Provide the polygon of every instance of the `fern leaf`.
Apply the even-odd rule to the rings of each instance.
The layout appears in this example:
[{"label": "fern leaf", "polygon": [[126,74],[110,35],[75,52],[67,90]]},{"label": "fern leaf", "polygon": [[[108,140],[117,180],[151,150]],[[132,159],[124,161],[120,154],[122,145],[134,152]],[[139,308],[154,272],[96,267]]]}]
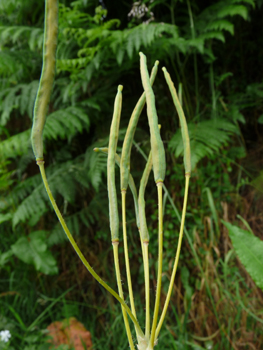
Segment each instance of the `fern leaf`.
[{"label": "fern leaf", "polygon": [[205,40],[210,39],[215,39],[219,40],[223,42],[225,42],[225,39],[223,33],[218,31],[211,31],[207,32],[203,34],[202,34],[197,38]]},{"label": "fern leaf", "polygon": [[225,6],[220,9],[217,14],[218,18],[223,18],[229,16],[233,16],[238,15],[244,18],[244,20],[247,20],[248,14],[248,10],[245,6],[241,5],[227,5],[229,6]]},{"label": "fern leaf", "polygon": [[101,183],[102,179],[102,175],[105,174],[107,165],[107,157],[106,157],[102,154],[95,152],[93,152],[93,147],[89,147],[91,148],[88,148],[86,153],[85,156],[85,166],[87,166],[89,170],[88,173],[88,177],[96,191],[98,191],[100,183]]},{"label": "fern leaf", "polygon": [[13,216],[13,227],[15,227],[20,221],[24,222],[28,219],[32,217],[31,216],[40,212],[44,212],[46,210],[47,200],[45,194],[46,194],[43,186],[41,185],[33,191],[31,195],[26,198],[18,207]]},{"label": "fern leaf", "polygon": [[229,234],[233,244],[235,250],[240,260],[258,287],[263,290],[263,273],[262,275],[263,267],[263,258],[262,260],[263,252],[263,243],[260,239],[249,232],[222,220],[223,223],[229,231]]},{"label": "fern leaf", "polygon": [[10,115],[13,110],[14,109],[19,107],[18,98],[17,94],[21,88],[21,84],[16,86],[12,88],[8,88],[5,92],[2,93],[7,93],[2,104],[1,109],[3,111],[1,115],[1,122],[0,120],[1,125],[5,126],[10,117]]},{"label": "fern leaf", "polygon": [[0,143],[0,155],[1,159],[14,158],[23,154],[27,153],[30,148],[30,130],[27,130],[23,132],[8,138]]},{"label": "fern leaf", "polygon": [[212,31],[225,30],[229,32],[230,34],[234,35],[234,25],[230,22],[224,19],[219,19],[221,20],[216,20],[211,22],[205,27],[205,31]]},{"label": "fern leaf", "polygon": [[[201,122],[196,125],[192,123],[188,123],[188,127],[191,146],[191,159],[192,167],[194,168],[199,160],[207,156],[211,155],[216,152],[218,152],[221,147],[230,141],[230,136],[234,134],[238,134],[239,130],[237,126],[226,119],[220,118],[215,119]],[[183,144],[180,130],[178,130],[169,143],[169,146],[173,152],[174,151],[176,157],[183,155]]]},{"label": "fern leaf", "polygon": [[63,138],[69,138],[73,136],[78,132],[82,132],[83,128],[88,129],[90,123],[89,118],[85,112],[79,107],[73,106],[75,107],[69,107],[65,109],[59,110],[52,113],[48,116],[44,131],[44,138],[53,139],[57,139],[58,137]]}]

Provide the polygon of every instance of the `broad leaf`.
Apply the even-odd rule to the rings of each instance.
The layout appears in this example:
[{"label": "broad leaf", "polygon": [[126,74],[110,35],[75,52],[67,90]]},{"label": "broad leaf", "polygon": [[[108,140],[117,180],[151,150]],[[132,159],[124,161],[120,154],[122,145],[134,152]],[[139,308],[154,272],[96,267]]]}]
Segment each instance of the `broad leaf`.
[{"label": "broad leaf", "polygon": [[13,252],[19,259],[28,264],[33,264],[37,270],[50,275],[59,273],[58,272],[56,261],[48,249],[46,242],[46,231],[36,231],[31,233],[30,233],[28,237],[21,237],[15,244],[11,246]]},{"label": "broad leaf", "polygon": [[230,237],[232,241],[235,250],[239,258],[246,269],[258,287],[263,290],[263,243],[260,239],[249,232],[222,220],[223,224],[228,228]]}]

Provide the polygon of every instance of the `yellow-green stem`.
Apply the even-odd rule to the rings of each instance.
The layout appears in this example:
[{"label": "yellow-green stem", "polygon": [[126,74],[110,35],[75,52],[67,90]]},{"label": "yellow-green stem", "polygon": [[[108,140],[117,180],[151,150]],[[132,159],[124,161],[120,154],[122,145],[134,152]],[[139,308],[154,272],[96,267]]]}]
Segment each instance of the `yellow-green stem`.
[{"label": "yellow-green stem", "polygon": [[45,172],[44,165],[44,161],[41,159],[36,162],[39,166],[43,182],[49,198],[56,214],[60,222],[62,227],[70,242],[76,252],[84,265],[94,278],[108,291],[118,300],[125,309],[130,317],[140,337],[144,337],[144,334],[141,329],[138,322],[133,315],[131,311],[122,298],[110,287],[102,280],[92,268],[80,250],[77,244],[71,234],[58,208],[48,184]]},{"label": "yellow-green stem", "polygon": [[173,287],[175,277],[178,265],[183,236],[186,211],[187,201],[188,197],[188,193],[190,174],[186,174],[185,186],[185,190],[183,208],[181,222],[179,236],[177,247],[176,255],[172,273],[168,291],[166,298],[165,304],[156,330],[155,337],[155,341],[157,338],[163,323],[168,307]]},{"label": "yellow-green stem", "polygon": [[163,218],[162,197],[162,190],[163,182],[157,182],[158,196],[158,214],[159,218],[158,237],[158,270],[157,279],[156,296],[155,303],[153,320],[151,332],[150,345],[153,349],[154,346],[156,329],[158,318],[159,307],[161,291],[162,268],[163,244]]},{"label": "yellow-green stem", "polygon": [[148,248],[149,244],[148,242],[144,242],[143,244],[144,256],[143,262],[144,262],[145,285],[145,292],[146,310],[145,329],[145,335],[147,340],[149,340],[150,336],[150,291],[149,272],[149,265]]},{"label": "yellow-green stem", "polygon": [[125,257],[125,261],[127,278],[129,295],[131,307],[132,312],[135,318],[137,319],[135,307],[134,302],[133,292],[131,279],[130,266],[129,261],[128,246],[127,239],[126,220],[126,190],[122,190],[122,214],[123,232],[124,252]]},{"label": "yellow-green stem", "polygon": [[[112,241],[114,255],[114,259],[116,275],[117,283],[118,287],[119,295],[122,299],[124,299],[120,272],[119,263],[118,252],[118,248],[119,242],[115,241],[113,243]],[[126,332],[128,339],[130,347],[133,350],[135,350],[133,342],[131,333],[128,319],[126,311],[124,307],[122,305],[122,310],[124,322],[125,324]]]}]

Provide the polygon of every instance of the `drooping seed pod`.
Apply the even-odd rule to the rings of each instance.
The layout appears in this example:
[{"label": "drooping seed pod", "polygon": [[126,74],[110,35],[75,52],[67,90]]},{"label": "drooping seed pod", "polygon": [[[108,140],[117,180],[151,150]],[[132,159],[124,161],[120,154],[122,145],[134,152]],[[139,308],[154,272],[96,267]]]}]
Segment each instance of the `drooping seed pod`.
[{"label": "drooping seed pod", "polygon": [[140,52],[140,63],[142,83],[146,94],[147,111],[148,119],[150,130],[150,134],[152,155],[154,178],[156,183],[164,181],[166,168],[165,153],[164,147],[161,138],[158,126],[158,119],[155,104],[155,99],[153,91],[150,83],[149,74],[147,68],[146,62],[146,58],[144,54]]},{"label": "drooping seed pod", "polygon": [[48,106],[50,99],[55,73],[56,53],[58,29],[58,0],[46,0],[45,11],[44,43],[43,44],[43,62],[41,76],[34,108],[34,114],[31,138],[33,151],[37,160],[43,159],[43,142],[42,138]]},{"label": "drooping seed pod", "polygon": [[[121,191],[127,189],[129,179],[130,167],[130,159],[132,144],[137,124],[142,111],[144,107],[146,100],[146,96],[144,91],[134,109],[131,116],[123,144],[121,158],[120,172],[121,174]],[[158,69],[159,61],[156,61],[151,73],[150,80],[150,84],[153,85]]]},{"label": "drooping seed pod", "polygon": [[[133,196],[135,209],[136,218],[136,222],[138,229],[140,226],[139,219],[138,200],[137,191],[134,180],[131,174],[129,174],[129,186],[131,190]],[[105,154],[108,155],[108,148],[106,147],[102,148],[94,148],[95,153],[96,152],[100,152]],[[115,161],[120,168],[121,157],[120,159],[120,157],[116,152],[115,157]]]},{"label": "drooping seed pod", "polygon": [[144,198],[146,186],[149,178],[150,173],[152,169],[153,162],[152,161],[152,152],[150,151],[146,165],[140,182],[139,195],[138,199],[139,207],[139,208],[140,230],[143,243],[145,243],[149,242],[149,236],[146,219],[145,210],[145,200]]},{"label": "drooping seed pod", "polygon": [[191,163],[190,142],[188,130],[188,129],[185,116],[177,95],[176,90],[170,76],[165,67],[162,68],[165,78],[171,93],[173,101],[179,117],[181,128],[183,142],[184,148],[184,158],[185,174],[190,176],[191,172]]},{"label": "drooping seed pod", "polygon": [[115,99],[113,116],[110,131],[108,151],[107,170],[107,180],[109,203],[109,210],[110,226],[112,241],[115,242],[119,240],[119,217],[118,212],[117,197],[115,181],[115,157],[118,139],[119,127],[121,111],[122,103],[122,92],[123,86],[119,85],[117,94]]}]

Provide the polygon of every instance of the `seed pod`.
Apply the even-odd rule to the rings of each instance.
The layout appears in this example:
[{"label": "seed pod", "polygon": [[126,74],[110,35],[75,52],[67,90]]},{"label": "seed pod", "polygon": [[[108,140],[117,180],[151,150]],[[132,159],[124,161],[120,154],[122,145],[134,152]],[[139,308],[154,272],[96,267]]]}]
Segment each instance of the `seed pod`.
[{"label": "seed pod", "polygon": [[140,52],[140,63],[142,83],[146,94],[147,112],[150,129],[150,134],[152,155],[154,178],[156,183],[164,181],[165,175],[166,164],[165,157],[165,153],[163,143],[161,139],[160,134],[158,127],[158,119],[155,104],[155,99],[153,91],[151,86],[148,72],[146,62],[146,58],[144,54]]},{"label": "seed pod", "polygon": [[145,210],[145,201],[144,196],[146,187],[152,167],[153,164],[152,159],[152,152],[150,151],[146,165],[140,182],[139,195],[138,201],[139,205],[140,230],[143,243],[149,242],[149,236],[146,219]]},{"label": "seed pod", "polygon": [[112,241],[119,241],[119,219],[117,201],[117,197],[115,181],[115,157],[118,139],[119,127],[121,111],[122,101],[122,92],[123,86],[119,85],[117,94],[115,100],[114,107],[114,111],[111,125],[108,150],[107,171],[107,183],[108,187],[109,207],[109,211],[110,225]]},{"label": "seed pod", "polygon": [[184,149],[184,158],[185,174],[190,176],[191,172],[191,162],[190,143],[188,129],[185,116],[182,108],[177,95],[176,90],[170,76],[165,67],[162,68],[165,78],[171,93],[174,104],[178,114],[181,126],[182,137],[183,141]]},{"label": "seed pod", "polygon": [[32,146],[36,159],[43,159],[43,143],[42,136],[46,118],[47,111],[53,85],[55,73],[56,53],[58,29],[58,0],[46,0],[45,9],[45,23],[44,32],[43,55],[43,62],[41,76],[34,108],[34,114],[31,138]]},{"label": "seed pod", "polygon": [[[135,208],[136,220],[137,227],[140,228],[139,217],[138,203],[137,190],[135,185],[134,180],[131,174],[129,174],[129,186],[131,190],[133,196]],[[94,151],[97,152],[101,152],[105,154],[108,154],[108,148],[104,147],[105,148],[94,148]],[[115,161],[120,168],[120,164],[121,160],[120,157],[116,152],[115,157]]]},{"label": "seed pod", "polygon": [[[144,91],[136,105],[132,113],[126,133],[123,145],[121,157],[120,174],[121,172],[121,190],[126,190],[128,185],[130,169],[130,157],[132,145],[137,124],[142,111],[144,107],[146,100],[146,96]],[[156,61],[151,73],[150,84],[153,85],[157,73],[159,61]]]}]

